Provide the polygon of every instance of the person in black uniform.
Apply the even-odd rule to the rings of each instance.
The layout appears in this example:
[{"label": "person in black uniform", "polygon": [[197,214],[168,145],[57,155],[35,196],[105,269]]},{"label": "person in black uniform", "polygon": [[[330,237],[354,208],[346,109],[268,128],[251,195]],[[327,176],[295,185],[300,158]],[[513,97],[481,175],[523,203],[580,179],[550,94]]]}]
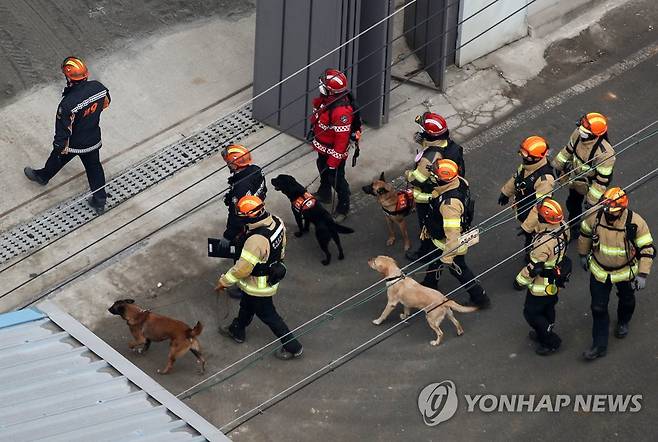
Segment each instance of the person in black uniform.
[{"label": "person in black uniform", "polygon": [[87,201],[98,214],[103,214],[106,202],[105,177],[99,155],[102,144],[101,140],[100,117],[102,111],[109,106],[111,98],[108,90],[101,82],[88,80],[88,68],[82,60],[76,57],[68,57],[63,61],[61,69],[67,80],[67,85],[62,93],[63,97],[57,111],[53,144],[53,149],[43,168],[36,170],[29,167],[24,168],[24,172],[28,179],[44,186],[75,156],[79,156],[85,168],[92,195]]}]

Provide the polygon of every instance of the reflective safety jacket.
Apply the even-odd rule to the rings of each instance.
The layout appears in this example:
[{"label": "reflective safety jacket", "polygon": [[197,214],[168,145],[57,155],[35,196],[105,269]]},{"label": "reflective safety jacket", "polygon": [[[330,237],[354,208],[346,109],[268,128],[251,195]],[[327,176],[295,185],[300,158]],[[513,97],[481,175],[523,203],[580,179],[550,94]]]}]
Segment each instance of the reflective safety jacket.
[{"label": "reflective safety jacket", "polygon": [[528,233],[534,232],[539,223],[536,203],[543,198],[551,196],[554,188],[555,179],[552,167],[548,164],[548,160],[545,158],[534,164],[521,164],[514,175],[505,183],[500,192],[509,197],[514,197],[514,201],[517,202],[515,209],[517,213],[517,219],[522,223],[521,227]]},{"label": "reflective safety jacket", "polygon": [[519,286],[527,287],[529,293],[535,296],[549,296],[557,294],[557,289],[552,293],[547,289],[550,283],[549,274],[553,272],[556,266],[563,260],[566,255],[567,246],[569,241],[570,230],[566,227],[564,223],[560,225],[553,225],[545,223],[540,223],[537,228],[540,232],[534,237],[529,256],[531,261],[527,266],[523,267],[516,277],[516,282]]},{"label": "reflective safety jacket", "polygon": [[261,168],[253,163],[243,168],[232,173],[228,178],[229,190],[225,196],[225,201],[231,214],[237,215],[237,211],[236,207],[239,200],[246,195],[252,195],[257,196],[265,202],[267,191],[266,181]]},{"label": "reflective safety jacket", "polygon": [[589,255],[589,268],[595,278],[600,282],[605,282],[609,275],[612,283],[633,280],[638,273],[649,274],[655,253],[655,247],[648,225],[641,216],[629,210],[624,210],[623,214],[611,224],[607,223],[602,210],[589,215],[580,225],[581,234],[578,241],[578,252],[580,256]]},{"label": "reflective safety jacket", "polygon": [[353,108],[348,97],[343,94],[336,96],[324,96],[316,97],[313,101],[313,111],[310,118],[313,130],[314,136],[312,143],[313,148],[318,152],[327,156],[327,165],[331,168],[337,168],[341,163],[347,159],[353,118]]},{"label": "reflective safety jacket", "polygon": [[597,203],[610,184],[615,160],[615,151],[606,138],[599,137],[589,140],[584,140],[580,137],[578,128],[572,134],[568,143],[558,154],[554,159],[552,164],[558,174],[569,173],[569,177],[574,177],[583,173],[585,174],[571,183],[570,187],[586,197],[587,202],[592,206]]},{"label": "reflective safety jacket", "polygon": [[238,260],[220,279],[221,284],[227,287],[237,284],[239,288],[249,295],[263,297],[272,296],[277,292],[279,284],[269,285],[267,281],[267,270],[270,264],[284,259],[286,242],[285,227],[281,219],[275,216],[269,215],[262,220],[247,225],[247,237]]},{"label": "reflective safety jacket", "polygon": [[441,159],[451,159],[458,165],[460,176],[465,176],[465,169],[463,157],[463,147],[451,140],[431,140],[423,139],[421,143],[422,149],[416,157],[415,161],[416,167],[413,171],[407,170],[405,173],[406,180],[413,186],[414,198],[416,203],[428,203],[429,200],[436,184],[431,178],[430,169],[435,161]]},{"label": "reflective safety jacket", "polygon": [[79,82],[65,88],[62,99],[57,110],[53,148],[59,152],[68,147],[68,153],[78,154],[85,153],[98,149],[102,146],[101,140],[100,117],[102,111],[109,106],[111,101],[108,89],[101,82],[90,80]]},{"label": "reflective safety jacket", "polygon": [[459,238],[462,232],[462,219],[465,209],[464,203],[465,191],[468,187],[468,182],[464,179],[460,177],[444,186],[437,186],[432,194],[433,200],[426,224],[432,241],[437,248],[443,251],[445,255],[440,258],[441,262],[451,265],[456,255],[465,255],[467,251],[467,245],[459,246]]}]

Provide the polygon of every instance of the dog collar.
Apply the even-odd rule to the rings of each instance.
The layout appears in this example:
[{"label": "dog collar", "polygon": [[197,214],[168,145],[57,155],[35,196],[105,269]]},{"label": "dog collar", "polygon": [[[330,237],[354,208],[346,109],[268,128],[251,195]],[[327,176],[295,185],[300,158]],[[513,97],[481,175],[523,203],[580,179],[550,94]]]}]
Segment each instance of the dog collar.
[{"label": "dog collar", "polygon": [[401,274],[397,276],[386,278],[385,279],[387,288],[406,278],[406,276],[402,271]]}]

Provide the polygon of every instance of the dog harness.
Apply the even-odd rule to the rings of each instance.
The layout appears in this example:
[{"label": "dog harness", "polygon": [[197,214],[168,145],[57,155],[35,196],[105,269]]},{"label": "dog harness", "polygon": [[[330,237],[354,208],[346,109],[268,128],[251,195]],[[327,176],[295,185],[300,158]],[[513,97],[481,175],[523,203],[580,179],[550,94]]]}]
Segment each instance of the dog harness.
[{"label": "dog harness", "polygon": [[317,200],[310,192],[306,192],[301,196],[300,196],[293,201],[292,205],[292,209],[301,214],[301,213],[311,209],[316,206]]},{"label": "dog harness", "polygon": [[405,190],[401,190],[397,192],[397,198],[395,210],[391,211],[386,209],[382,207],[382,209],[387,215],[394,216],[400,215],[407,216],[415,206],[415,202],[413,194],[413,189],[407,189]]}]

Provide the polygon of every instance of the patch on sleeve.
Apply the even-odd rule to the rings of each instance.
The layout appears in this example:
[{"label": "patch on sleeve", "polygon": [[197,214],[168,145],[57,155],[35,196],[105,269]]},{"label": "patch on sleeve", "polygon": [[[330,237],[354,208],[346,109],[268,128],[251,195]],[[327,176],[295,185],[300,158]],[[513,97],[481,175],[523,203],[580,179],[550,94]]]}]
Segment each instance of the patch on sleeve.
[{"label": "patch on sleeve", "polygon": [[348,121],[348,117],[346,115],[342,115],[340,118],[340,121],[343,123],[347,123]]}]

